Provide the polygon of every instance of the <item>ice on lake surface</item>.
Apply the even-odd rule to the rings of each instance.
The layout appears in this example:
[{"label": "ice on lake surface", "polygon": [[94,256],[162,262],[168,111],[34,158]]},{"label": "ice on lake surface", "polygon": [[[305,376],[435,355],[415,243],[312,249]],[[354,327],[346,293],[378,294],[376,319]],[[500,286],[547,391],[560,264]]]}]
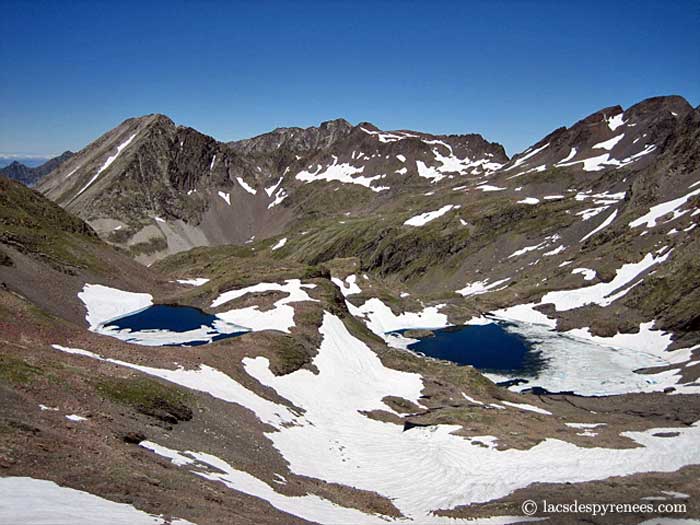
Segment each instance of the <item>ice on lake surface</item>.
[{"label": "ice on lake surface", "polygon": [[249,329],[227,322],[215,315],[208,314],[196,308],[184,306],[160,305],[154,305],[142,310],[108,322],[101,328],[100,332],[123,340],[131,343],[149,346],[194,346],[206,344],[223,339],[241,335]]},{"label": "ice on lake surface", "polygon": [[502,323],[491,323],[482,325],[457,326],[434,330],[432,336],[420,338],[417,342],[408,346],[411,350],[427,356],[454,362],[461,365],[471,365],[478,369],[487,371],[516,373],[533,376],[542,366],[542,361],[537,352],[524,337],[507,331]]}]

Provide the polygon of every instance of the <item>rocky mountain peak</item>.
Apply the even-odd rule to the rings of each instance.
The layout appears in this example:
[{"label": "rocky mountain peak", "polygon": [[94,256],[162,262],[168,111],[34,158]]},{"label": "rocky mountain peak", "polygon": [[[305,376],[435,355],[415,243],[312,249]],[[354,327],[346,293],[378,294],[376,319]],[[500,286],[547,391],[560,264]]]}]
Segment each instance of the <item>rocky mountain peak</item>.
[{"label": "rocky mountain peak", "polygon": [[627,167],[637,169],[646,166],[656,158],[678,121],[693,109],[682,97],[670,96],[649,98],[625,110],[619,105],[602,108],[569,127],[559,128],[514,158],[504,169],[511,170],[518,175],[558,168],[590,172]]}]

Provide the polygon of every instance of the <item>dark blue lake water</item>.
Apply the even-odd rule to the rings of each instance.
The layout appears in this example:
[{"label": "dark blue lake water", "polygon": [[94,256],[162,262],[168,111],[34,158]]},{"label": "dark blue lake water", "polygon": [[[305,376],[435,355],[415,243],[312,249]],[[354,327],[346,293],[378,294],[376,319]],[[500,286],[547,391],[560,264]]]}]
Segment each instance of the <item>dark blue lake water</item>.
[{"label": "dark blue lake water", "polygon": [[461,365],[471,365],[478,369],[491,372],[515,372],[525,375],[531,375],[541,369],[544,363],[538,353],[531,346],[525,338],[507,331],[504,324],[493,323],[484,325],[474,325],[450,327],[433,331],[434,336],[423,338],[408,347],[412,350],[436,358],[451,361]]},{"label": "dark blue lake water", "polygon": [[[243,329],[237,331],[234,326],[226,323],[216,316],[208,314],[196,308],[184,306],[154,305],[139,312],[121,318],[108,323],[108,327],[115,327],[121,330],[130,330],[134,332],[161,330],[175,333],[171,342],[164,342],[164,346],[194,346],[206,344],[223,339],[241,335],[247,332]],[[192,334],[192,339],[184,340],[178,334],[197,330],[198,334]],[[139,339],[147,339],[146,336]]]}]

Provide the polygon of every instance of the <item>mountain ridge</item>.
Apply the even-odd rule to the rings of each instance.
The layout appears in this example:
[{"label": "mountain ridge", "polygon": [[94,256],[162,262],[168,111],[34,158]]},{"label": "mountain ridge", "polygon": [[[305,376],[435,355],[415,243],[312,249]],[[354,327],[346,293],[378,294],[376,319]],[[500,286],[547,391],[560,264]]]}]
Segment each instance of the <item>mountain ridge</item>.
[{"label": "mountain ridge", "polygon": [[75,154],[71,151],[67,150],[60,155],[49,159],[41,165],[34,167],[30,167],[18,161],[14,161],[10,164],[0,169],[0,174],[12,179],[16,180],[30,187],[36,185],[40,179],[47,175],[69,159]]}]

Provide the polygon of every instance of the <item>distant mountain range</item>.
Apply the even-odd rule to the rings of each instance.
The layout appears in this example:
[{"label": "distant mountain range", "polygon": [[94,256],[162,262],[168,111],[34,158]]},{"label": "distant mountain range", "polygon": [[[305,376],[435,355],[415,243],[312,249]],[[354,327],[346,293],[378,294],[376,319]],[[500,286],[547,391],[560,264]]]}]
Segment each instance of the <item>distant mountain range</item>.
[{"label": "distant mountain range", "polygon": [[15,160],[0,169],[0,174],[29,186],[33,186],[42,178],[59,167],[63,163],[75,154],[70,151],[66,151],[59,156],[45,160],[42,159],[41,163],[35,166],[31,166],[29,160],[21,159],[23,162]]}]

